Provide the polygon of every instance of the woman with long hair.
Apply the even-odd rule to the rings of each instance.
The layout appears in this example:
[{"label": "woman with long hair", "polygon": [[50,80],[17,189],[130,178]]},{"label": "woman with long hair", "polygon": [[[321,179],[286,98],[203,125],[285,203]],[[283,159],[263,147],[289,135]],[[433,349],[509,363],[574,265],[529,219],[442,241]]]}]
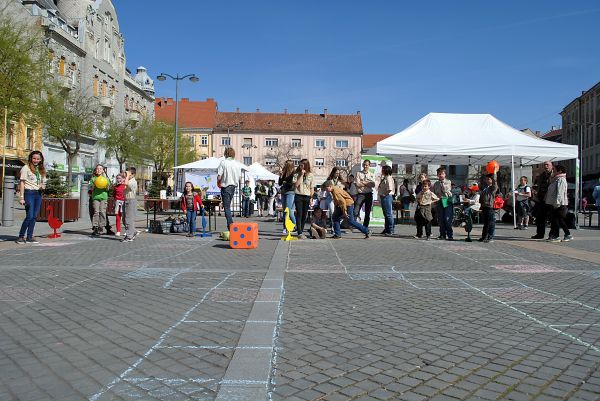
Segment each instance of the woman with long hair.
[{"label": "woman with long hair", "polygon": [[294,201],[297,213],[296,226],[296,230],[298,234],[298,239],[304,239],[304,234],[303,233],[305,224],[307,220],[310,203],[314,190],[314,177],[311,171],[309,159],[302,159],[299,164],[293,176],[295,188],[295,196]]},{"label": "woman with long hair", "polygon": [[18,238],[16,244],[38,243],[33,234],[37,217],[40,211],[42,200],[42,192],[45,188],[46,182],[46,173],[43,154],[39,151],[32,151],[28,157],[28,162],[21,169],[19,181],[20,204],[25,206],[26,216],[21,226]]},{"label": "woman with long hair", "polygon": [[294,165],[291,160],[287,160],[284,165],[280,175],[279,180],[280,191],[281,195],[282,207],[284,211],[284,220],[283,222],[284,232],[286,235],[285,220],[285,212],[286,206],[289,210],[290,215],[289,217],[292,222],[296,225],[296,219],[294,215],[294,200],[295,196],[294,177]]},{"label": "woman with long hair", "polygon": [[392,205],[395,188],[395,184],[392,175],[392,168],[388,165],[384,165],[382,168],[382,174],[378,189],[378,194],[383,211],[385,222],[384,229],[382,235],[390,236],[394,235],[394,220],[392,212]]}]

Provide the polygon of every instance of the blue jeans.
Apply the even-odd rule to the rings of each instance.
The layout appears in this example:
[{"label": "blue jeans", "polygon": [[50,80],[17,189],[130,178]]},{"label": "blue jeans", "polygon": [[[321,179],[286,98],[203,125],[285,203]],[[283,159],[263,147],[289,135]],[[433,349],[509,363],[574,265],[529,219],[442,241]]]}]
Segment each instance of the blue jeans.
[{"label": "blue jeans", "polygon": [[450,202],[444,209],[440,200],[436,206],[437,218],[439,226],[440,236],[451,239],[453,236],[453,230],[452,226],[453,220],[453,206]]},{"label": "blue jeans", "polygon": [[294,214],[295,202],[294,203],[295,197],[295,192],[293,191],[288,191],[290,192],[285,192],[282,199],[283,203],[282,206],[284,210],[284,229],[285,227],[285,208],[288,207],[290,212],[290,219],[292,223],[296,224],[296,219]]},{"label": "blue jeans", "polygon": [[25,203],[26,216],[23,222],[19,234],[20,239],[24,237],[27,232],[27,239],[32,239],[35,225],[37,217],[40,211],[42,200],[41,192],[36,190],[31,190],[25,189],[24,197]]},{"label": "blue jeans", "polygon": [[390,234],[394,234],[394,220],[392,212],[392,201],[393,196],[391,194],[381,198],[380,202],[382,207],[385,221],[384,231]]},{"label": "blue jeans", "polygon": [[232,185],[221,188],[221,199],[223,204],[227,225],[229,231],[230,226],[233,222],[231,207],[231,203],[234,197],[235,193],[236,185]]},{"label": "blue jeans", "polygon": [[186,219],[188,223],[189,228],[189,232],[192,234],[196,234],[196,215],[197,215],[196,211],[192,210],[187,210],[186,213]]},{"label": "blue jeans", "polygon": [[[366,235],[368,232],[368,228],[363,225],[359,223],[355,220],[354,211],[354,206],[348,206],[347,208],[348,220],[349,224],[353,227],[359,230]],[[334,212],[333,219],[333,224],[334,234],[339,237],[341,234],[341,222],[344,216],[343,216],[341,207],[336,207]]]},{"label": "blue jeans", "polygon": [[247,217],[250,216],[250,207],[251,201],[250,203],[250,198],[242,197],[242,215],[243,217]]}]

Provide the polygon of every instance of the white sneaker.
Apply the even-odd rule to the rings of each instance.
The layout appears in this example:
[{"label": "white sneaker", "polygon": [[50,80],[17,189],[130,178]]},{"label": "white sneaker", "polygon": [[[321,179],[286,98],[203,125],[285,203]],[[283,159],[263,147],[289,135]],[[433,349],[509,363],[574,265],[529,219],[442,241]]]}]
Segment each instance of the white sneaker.
[{"label": "white sneaker", "polygon": [[283,229],[282,232],[283,235],[287,235],[287,230],[285,229]]},{"label": "white sneaker", "polygon": [[115,234],[115,236],[119,237],[121,234],[118,230]]}]

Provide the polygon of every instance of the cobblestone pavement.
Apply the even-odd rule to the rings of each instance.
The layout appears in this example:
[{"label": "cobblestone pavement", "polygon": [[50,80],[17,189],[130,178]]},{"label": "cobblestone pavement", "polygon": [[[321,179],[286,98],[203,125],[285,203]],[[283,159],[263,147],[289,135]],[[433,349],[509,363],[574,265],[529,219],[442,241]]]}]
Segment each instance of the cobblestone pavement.
[{"label": "cobblestone pavement", "polygon": [[121,243],[110,237],[91,239],[84,233],[85,223],[67,223],[62,239],[42,239],[39,245],[17,245],[10,241],[18,228],[0,228],[0,292],[0,400],[370,400],[600,400],[600,287],[599,230],[576,230],[574,242],[553,244],[527,240],[532,233],[499,226],[499,240],[491,244],[412,240],[414,226],[397,226],[398,238],[361,239],[363,235],[348,233],[340,240],[279,241],[281,225],[261,221],[261,242],[258,250],[233,250],[215,238],[204,238],[143,234],[132,243]]}]

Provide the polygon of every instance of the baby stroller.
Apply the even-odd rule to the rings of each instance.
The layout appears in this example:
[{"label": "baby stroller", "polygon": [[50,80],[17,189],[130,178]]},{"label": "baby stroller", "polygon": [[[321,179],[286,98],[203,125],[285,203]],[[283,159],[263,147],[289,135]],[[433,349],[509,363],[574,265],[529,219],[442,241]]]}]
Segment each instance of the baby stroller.
[{"label": "baby stroller", "polygon": [[453,211],[454,220],[453,221],[453,227],[464,227],[467,234],[466,242],[472,242],[470,235],[473,227],[472,214],[472,210],[470,206],[459,205],[455,205]]}]

